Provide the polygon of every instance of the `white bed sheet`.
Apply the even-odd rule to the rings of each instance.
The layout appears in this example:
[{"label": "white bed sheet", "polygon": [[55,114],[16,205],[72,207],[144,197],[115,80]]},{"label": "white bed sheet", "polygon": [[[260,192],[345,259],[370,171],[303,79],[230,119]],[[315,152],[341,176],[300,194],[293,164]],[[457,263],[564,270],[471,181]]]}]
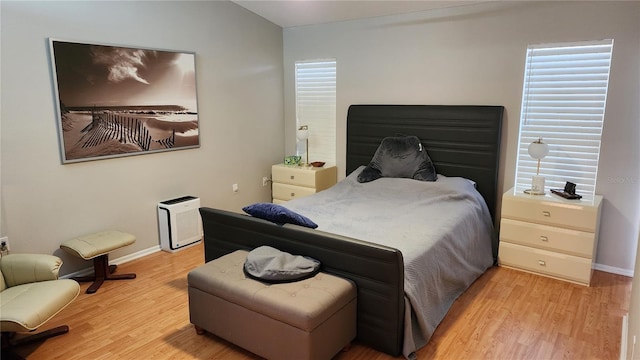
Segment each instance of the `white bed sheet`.
[{"label": "white bed sheet", "polygon": [[490,214],[482,197],[469,180],[457,177],[441,177],[435,182],[426,182],[409,179],[383,178],[367,183],[358,183],[356,179],[362,167],[334,186],[311,196],[289,201],[284,206],[305,216],[317,223],[320,230],[392,247],[402,251],[405,267],[404,289],[405,293],[405,321],[403,355],[408,358],[415,358],[415,351],[425,345],[457,297],[463,293],[473,282],[493,264],[492,246],[493,226]]}]

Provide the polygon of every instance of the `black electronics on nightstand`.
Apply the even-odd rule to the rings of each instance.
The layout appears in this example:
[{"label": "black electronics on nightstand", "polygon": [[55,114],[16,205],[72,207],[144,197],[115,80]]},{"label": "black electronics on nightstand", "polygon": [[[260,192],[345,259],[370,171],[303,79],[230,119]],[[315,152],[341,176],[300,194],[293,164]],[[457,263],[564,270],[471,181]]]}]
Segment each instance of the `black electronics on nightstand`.
[{"label": "black electronics on nightstand", "polygon": [[573,200],[577,199],[581,199],[583,197],[580,195],[575,193],[576,184],[571,182],[566,182],[564,189],[551,189],[550,188],[551,192],[564,198]]}]

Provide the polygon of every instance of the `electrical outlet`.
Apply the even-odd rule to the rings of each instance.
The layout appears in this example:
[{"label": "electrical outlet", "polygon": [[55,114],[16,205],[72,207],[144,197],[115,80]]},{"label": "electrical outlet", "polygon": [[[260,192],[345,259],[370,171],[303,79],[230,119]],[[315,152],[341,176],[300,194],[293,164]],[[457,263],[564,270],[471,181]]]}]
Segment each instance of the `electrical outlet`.
[{"label": "electrical outlet", "polygon": [[239,191],[239,187],[238,184],[232,184],[232,190],[235,194],[236,193]]},{"label": "electrical outlet", "polygon": [[263,188],[264,186],[268,186],[268,185],[271,180],[269,177],[264,176],[262,179],[262,184]]}]

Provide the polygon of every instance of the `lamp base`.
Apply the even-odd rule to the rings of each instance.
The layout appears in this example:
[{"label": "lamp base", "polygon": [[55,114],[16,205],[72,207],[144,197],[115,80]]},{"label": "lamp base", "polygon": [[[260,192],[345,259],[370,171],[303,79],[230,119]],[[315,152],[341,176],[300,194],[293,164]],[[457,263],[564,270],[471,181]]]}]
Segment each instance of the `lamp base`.
[{"label": "lamp base", "polygon": [[545,193],[544,189],[545,189],[545,176],[535,175],[533,176],[532,177],[532,185],[530,189],[524,190],[525,193],[532,195],[544,195]]},{"label": "lamp base", "polygon": [[530,195],[544,195],[547,194],[543,191],[536,191],[531,189],[527,189],[523,191],[523,192]]}]

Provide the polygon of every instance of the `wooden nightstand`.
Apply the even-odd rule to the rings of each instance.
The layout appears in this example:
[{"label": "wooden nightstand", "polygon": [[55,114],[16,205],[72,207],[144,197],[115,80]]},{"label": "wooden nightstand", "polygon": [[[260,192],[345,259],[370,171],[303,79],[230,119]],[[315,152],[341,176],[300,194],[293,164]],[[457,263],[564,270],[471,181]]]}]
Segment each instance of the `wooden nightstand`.
[{"label": "wooden nightstand", "polygon": [[589,286],[591,279],[597,245],[602,197],[597,195],[592,198],[579,200],[567,200],[549,193],[545,195],[530,195],[511,189],[503,194],[500,230],[499,265]]},{"label": "wooden nightstand", "polygon": [[321,167],[314,167],[292,166],[282,164],[272,165],[272,189],[273,203],[281,203],[296,198],[307,196],[330,187],[336,183],[337,179],[337,170],[335,166]]}]

